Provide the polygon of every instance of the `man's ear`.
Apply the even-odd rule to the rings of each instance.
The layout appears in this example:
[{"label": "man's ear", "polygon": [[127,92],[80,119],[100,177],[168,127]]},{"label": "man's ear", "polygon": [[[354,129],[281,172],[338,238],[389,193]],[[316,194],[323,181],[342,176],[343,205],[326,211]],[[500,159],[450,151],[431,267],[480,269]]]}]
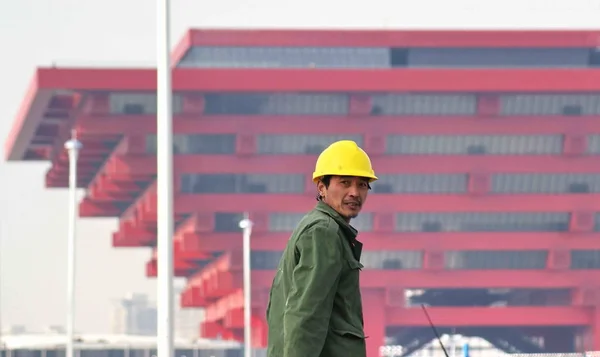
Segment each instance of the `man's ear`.
[{"label": "man's ear", "polygon": [[320,196],[323,197],[326,190],[326,188],[323,182],[322,181],[318,181],[317,186],[317,190]]}]

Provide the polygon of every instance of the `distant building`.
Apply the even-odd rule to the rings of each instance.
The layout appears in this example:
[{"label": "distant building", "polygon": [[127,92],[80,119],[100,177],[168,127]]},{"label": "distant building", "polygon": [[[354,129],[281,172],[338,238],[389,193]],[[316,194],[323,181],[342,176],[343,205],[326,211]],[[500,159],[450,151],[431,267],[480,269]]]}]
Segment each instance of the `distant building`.
[{"label": "distant building", "polygon": [[133,293],[118,301],[112,313],[112,332],[116,334],[140,335],[151,336],[156,335],[157,323],[157,313],[155,304],[149,302],[147,295]]},{"label": "distant building", "polygon": [[[147,295],[132,293],[125,298],[118,301],[112,312],[112,327],[111,332],[117,334],[122,334],[152,336],[156,335],[157,323],[157,310],[156,303],[149,300]],[[182,308],[176,303],[174,314],[174,334],[179,338],[192,340],[198,338],[199,325],[204,319],[204,309]],[[179,295],[179,289],[176,289],[176,295]]]}]

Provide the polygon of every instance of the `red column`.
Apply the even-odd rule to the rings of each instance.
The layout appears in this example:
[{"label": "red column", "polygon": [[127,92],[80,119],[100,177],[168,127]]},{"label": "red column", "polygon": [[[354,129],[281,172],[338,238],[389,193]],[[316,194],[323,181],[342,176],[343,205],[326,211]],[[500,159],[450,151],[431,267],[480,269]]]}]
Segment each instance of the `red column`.
[{"label": "red column", "polygon": [[500,114],[500,100],[498,95],[492,94],[480,94],[477,99],[477,112],[479,116],[484,117],[496,116]]},{"label": "red column", "polygon": [[365,335],[369,337],[366,339],[367,351],[367,357],[380,357],[380,347],[385,344],[386,330],[385,310],[386,310],[384,290],[382,289],[363,289],[363,305],[365,325]]},{"label": "red column", "polygon": [[597,304],[594,308],[592,312],[593,316],[593,322],[590,327],[591,341],[591,346],[590,351],[600,351],[600,304]]}]

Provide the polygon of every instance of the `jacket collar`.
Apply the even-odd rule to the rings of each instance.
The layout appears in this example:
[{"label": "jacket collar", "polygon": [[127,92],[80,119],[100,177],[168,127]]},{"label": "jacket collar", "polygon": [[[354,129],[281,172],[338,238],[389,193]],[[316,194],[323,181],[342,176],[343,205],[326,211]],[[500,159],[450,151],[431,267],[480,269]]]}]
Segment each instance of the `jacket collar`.
[{"label": "jacket collar", "polygon": [[351,240],[355,240],[359,232],[353,227],[336,211],[324,202],[320,201],[316,205],[315,209],[333,218],[342,230],[345,236]]}]

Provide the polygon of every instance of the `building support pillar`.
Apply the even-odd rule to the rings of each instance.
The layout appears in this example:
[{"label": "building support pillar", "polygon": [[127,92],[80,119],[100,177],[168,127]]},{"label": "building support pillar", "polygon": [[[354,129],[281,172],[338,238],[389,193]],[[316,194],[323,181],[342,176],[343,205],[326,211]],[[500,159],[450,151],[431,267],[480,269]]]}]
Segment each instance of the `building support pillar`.
[{"label": "building support pillar", "polygon": [[386,331],[386,318],[385,314],[386,310],[385,297],[384,289],[363,289],[362,294],[365,328],[367,355],[369,357],[380,357],[380,347],[385,345]]},{"label": "building support pillar", "polygon": [[592,314],[593,314],[593,320],[591,325],[589,329],[590,335],[591,345],[589,351],[600,351],[600,303],[594,307]]}]

